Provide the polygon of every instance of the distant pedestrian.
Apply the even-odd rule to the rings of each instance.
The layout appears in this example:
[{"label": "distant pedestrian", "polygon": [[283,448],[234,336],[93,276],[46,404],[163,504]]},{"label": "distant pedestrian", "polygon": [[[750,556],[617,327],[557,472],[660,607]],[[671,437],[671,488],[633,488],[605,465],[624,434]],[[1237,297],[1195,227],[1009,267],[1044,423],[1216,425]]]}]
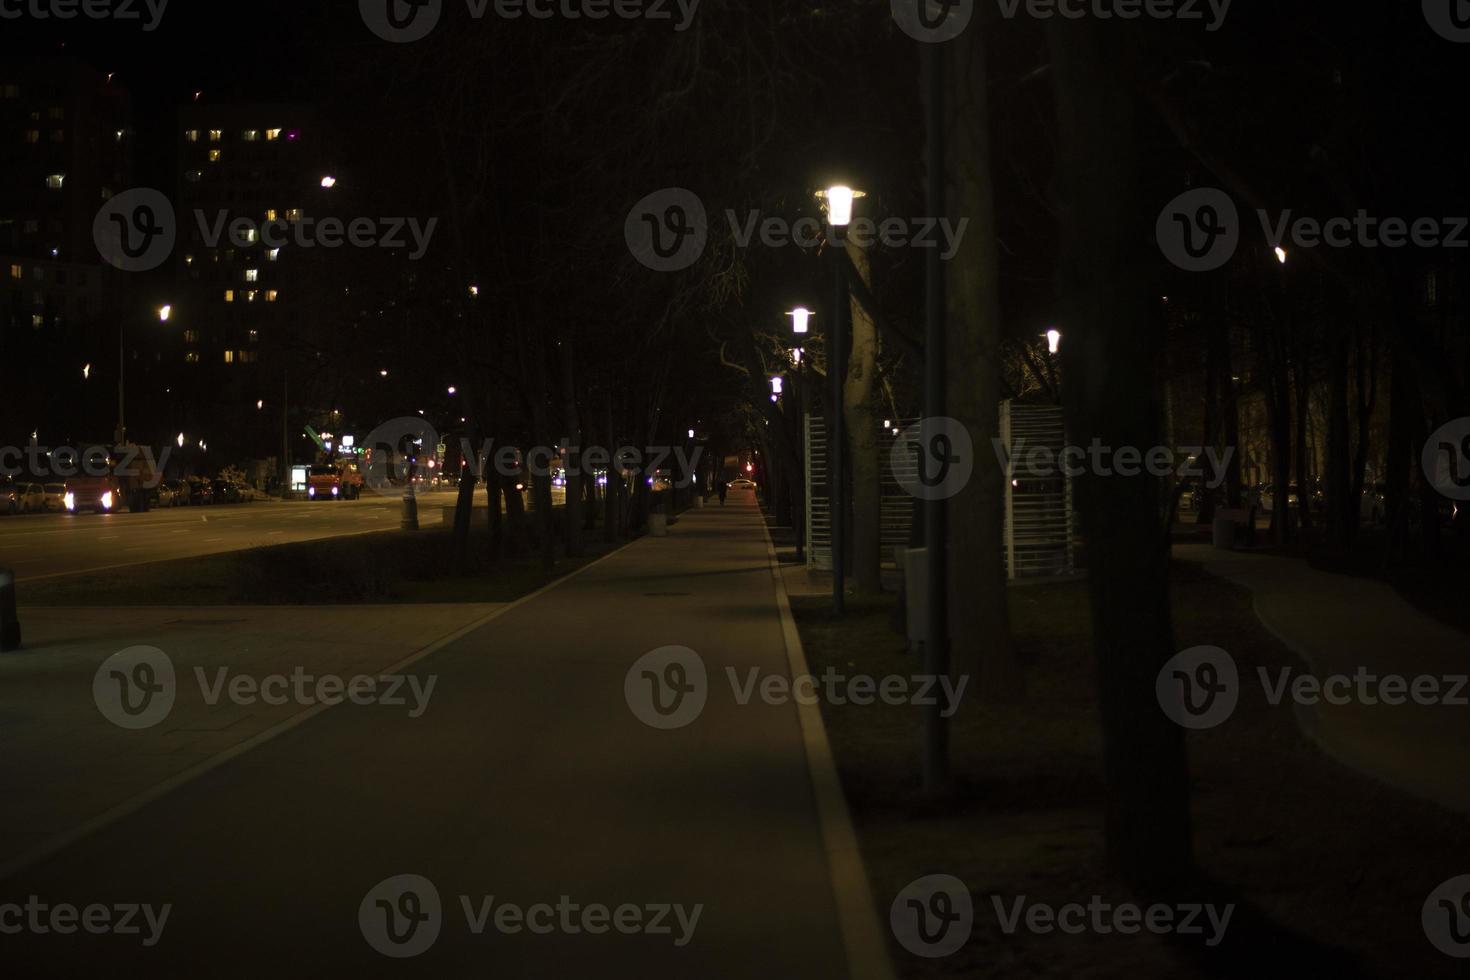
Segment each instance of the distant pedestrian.
[{"label": "distant pedestrian", "polygon": [[728,491],[728,481],[721,479],[718,484],[718,494],[721,506],[724,507]]}]

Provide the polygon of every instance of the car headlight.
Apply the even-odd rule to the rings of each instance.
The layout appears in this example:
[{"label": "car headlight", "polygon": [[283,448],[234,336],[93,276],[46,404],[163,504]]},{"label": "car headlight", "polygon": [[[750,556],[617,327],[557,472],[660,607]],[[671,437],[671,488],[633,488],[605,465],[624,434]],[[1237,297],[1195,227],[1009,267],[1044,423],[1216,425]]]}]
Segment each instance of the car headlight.
[{"label": "car headlight", "polygon": [[75,495],[71,491],[64,494],[64,506],[67,511],[75,511]]},{"label": "car headlight", "polygon": [[316,494],[316,488],[313,486],[308,488],[308,497],[314,497]]},{"label": "car headlight", "polygon": [[339,488],[335,486],[332,489],[332,495],[335,497],[339,495]]},{"label": "car headlight", "polygon": [[111,491],[103,493],[101,500],[101,505],[103,509],[111,509],[113,505],[113,495]]}]

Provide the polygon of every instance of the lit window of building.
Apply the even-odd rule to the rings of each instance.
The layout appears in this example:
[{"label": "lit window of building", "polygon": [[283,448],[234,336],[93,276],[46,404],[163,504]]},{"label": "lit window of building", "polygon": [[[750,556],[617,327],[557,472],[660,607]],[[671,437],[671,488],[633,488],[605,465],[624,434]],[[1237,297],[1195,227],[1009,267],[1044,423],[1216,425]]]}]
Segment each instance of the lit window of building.
[{"label": "lit window of building", "polygon": [[66,178],[66,174],[51,174],[46,177],[46,186],[51,189],[62,189]]},{"label": "lit window of building", "polygon": [[185,133],[185,138],[188,143],[198,143],[200,134],[198,130],[187,130]]},{"label": "lit window of building", "polygon": [[27,131],[25,141],[29,144],[37,144],[40,140],[40,130],[32,129]]},{"label": "lit window of building", "polygon": [[222,130],[216,129],[209,130],[209,138],[211,142],[220,142],[222,139]]},{"label": "lit window of building", "polygon": [[255,142],[259,140],[259,130],[244,130],[241,137],[247,142]]},{"label": "lit window of building", "polygon": [[10,271],[11,277],[15,279],[23,279],[23,267],[18,264],[11,264]]},{"label": "lit window of building", "polygon": [[249,282],[258,282],[259,276],[259,270],[254,268],[244,270],[244,281]]},{"label": "lit window of building", "polygon": [[288,221],[293,222],[299,221],[301,217],[301,212],[299,208],[291,208],[286,213],[286,217]]},{"label": "lit window of building", "polygon": [[188,343],[198,343],[198,331],[194,330],[186,330],[184,333],[184,340]]},{"label": "lit window of building", "polygon": [[266,135],[267,141],[278,141],[282,133],[282,129],[277,128],[266,130]]},{"label": "lit window of building", "polygon": [[217,149],[210,149],[208,158],[210,162],[220,162],[222,155],[222,150],[215,148]]},{"label": "lit window of building", "polygon": [[268,250],[267,255],[267,261],[274,262],[278,260],[281,249],[277,247]]},{"label": "lit window of building", "polygon": [[266,221],[276,221],[278,218],[278,213],[276,209],[272,208],[265,212]]},{"label": "lit window of building", "polygon": [[194,364],[199,363],[200,360],[198,352],[194,351],[187,351],[185,357],[185,362],[187,363]]},{"label": "lit window of building", "polygon": [[194,262],[194,257],[191,253],[185,256],[185,262],[186,266],[192,266]]},{"label": "lit window of building", "polygon": [[250,290],[245,293],[245,302],[252,303],[256,301],[258,294],[258,290]]},{"label": "lit window of building", "polygon": [[246,242],[250,244],[254,244],[258,241],[259,235],[258,229],[252,227],[246,230],[243,237]]},{"label": "lit window of building", "polygon": [[225,291],[224,296],[224,301],[227,303],[233,303],[235,300],[235,291],[231,289]]},{"label": "lit window of building", "polygon": [[265,300],[269,303],[273,303],[277,301],[278,297],[278,291],[273,289],[271,290],[267,290],[265,294]]},{"label": "lit window of building", "polygon": [[41,328],[44,324],[44,317],[40,314],[34,314],[32,317],[32,324],[33,328]]}]

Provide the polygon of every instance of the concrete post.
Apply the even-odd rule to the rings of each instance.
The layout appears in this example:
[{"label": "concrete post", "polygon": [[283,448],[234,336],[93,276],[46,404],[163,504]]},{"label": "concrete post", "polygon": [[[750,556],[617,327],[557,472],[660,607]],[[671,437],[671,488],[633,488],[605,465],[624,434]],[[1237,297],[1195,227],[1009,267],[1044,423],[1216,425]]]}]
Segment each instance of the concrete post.
[{"label": "concrete post", "polygon": [[8,652],[18,649],[21,645],[21,633],[16,604],[16,588],[14,572],[7,568],[0,568],[0,652]]}]

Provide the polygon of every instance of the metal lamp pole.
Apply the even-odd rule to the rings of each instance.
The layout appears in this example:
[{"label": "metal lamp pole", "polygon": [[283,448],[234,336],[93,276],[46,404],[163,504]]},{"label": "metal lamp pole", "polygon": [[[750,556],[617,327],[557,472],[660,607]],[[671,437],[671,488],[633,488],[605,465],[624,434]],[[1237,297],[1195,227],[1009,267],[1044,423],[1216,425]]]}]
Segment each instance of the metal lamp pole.
[{"label": "metal lamp pole", "polygon": [[[829,427],[828,477],[833,577],[833,609],[839,616],[845,612],[845,575],[846,499],[844,477],[846,429],[843,406],[843,383],[846,365],[845,334],[847,292],[841,240],[834,242],[834,307],[829,336],[829,368],[831,396],[831,423]],[[840,226],[833,225],[834,239],[841,239]]]}]

